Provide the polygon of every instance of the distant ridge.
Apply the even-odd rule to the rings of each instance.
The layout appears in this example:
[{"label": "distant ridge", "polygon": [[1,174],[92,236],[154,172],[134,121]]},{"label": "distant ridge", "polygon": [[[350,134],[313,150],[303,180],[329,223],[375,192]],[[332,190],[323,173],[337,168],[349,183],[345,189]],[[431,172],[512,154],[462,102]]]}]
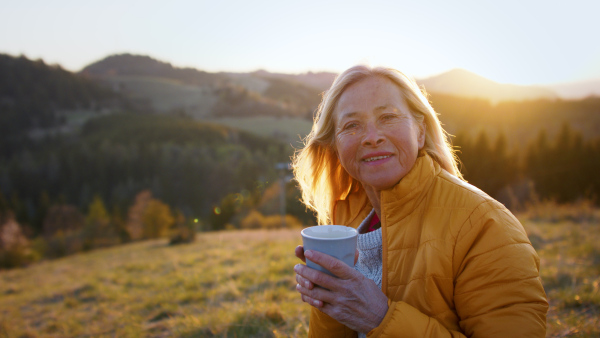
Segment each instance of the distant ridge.
[{"label": "distant ridge", "polygon": [[253,74],[265,77],[276,78],[281,78],[296,81],[323,91],[328,90],[337,75],[336,73],[326,72],[309,72],[298,74],[272,73],[264,70],[260,70],[253,72]]},{"label": "distant ridge", "polygon": [[557,93],[560,97],[568,99],[580,99],[591,96],[600,96],[600,78],[598,79],[587,80],[567,83],[562,83],[548,86]]},{"label": "distant ridge", "polygon": [[184,83],[194,85],[214,85],[218,80],[224,78],[218,74],[205,72],[194,68],[180,68],[174,67],[169,63],[157,60],[145,55],[126,54],[122,54],[112,55],[86,66],[81,72],[81,74],[94,77],[127,76],[140,76],[173,79],[181,81]]},{"label": "distant ridge", "polygon": [[420,85],[423,85],[428,92],[434,92],[470,98],[478,98],[487,99],[494,103],[502,101],[518,101],[540,99],[551,99],[559,97],[555,92],[547,88],[539,86],[526,86],[498,83],[463,69],[454,69],[442,74],[417,81]]},{"label": "distant ridge", "polygon": [[319,83],[324,75],[312,73],[297,75],[278,74],[261,71],[250,73],[212,73],[192,68],[180,68],[145,55],[126,54],[110,55],[87,66],[80,72],[83,76],[107,83],[116,91],[127,97],[145,111],[168,114],[183,114],[199,119],[234,117],[250,117],[261,116],[301,118],[312,119],[312,113],[319,103],[321,90],[309,83]]}]

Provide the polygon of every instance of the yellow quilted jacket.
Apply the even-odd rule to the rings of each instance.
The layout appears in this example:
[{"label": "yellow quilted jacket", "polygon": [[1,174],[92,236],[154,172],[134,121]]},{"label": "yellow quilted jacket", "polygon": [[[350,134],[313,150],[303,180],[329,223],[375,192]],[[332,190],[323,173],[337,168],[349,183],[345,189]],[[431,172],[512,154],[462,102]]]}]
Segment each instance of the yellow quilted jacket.
[{"label": "yellow quilted jacket", "polygon": [[[476,188],[449,174],[427,155],[419,157],[413,169],[395,186],[381,194],[381,219],[383,243],[383,273],[382,290],[388,298],[389,309],[381,324],[368,333],[368,337],[545,337],[547,300],[539,275],[539,258],[531,245],[521,224],[504,206]],[[334,223],[357,227],[372,208],[364,192],[359,191],[336,203],[334,211]],[[311,308],[309,337],[357,337],[356,333],[317,309]]]}]

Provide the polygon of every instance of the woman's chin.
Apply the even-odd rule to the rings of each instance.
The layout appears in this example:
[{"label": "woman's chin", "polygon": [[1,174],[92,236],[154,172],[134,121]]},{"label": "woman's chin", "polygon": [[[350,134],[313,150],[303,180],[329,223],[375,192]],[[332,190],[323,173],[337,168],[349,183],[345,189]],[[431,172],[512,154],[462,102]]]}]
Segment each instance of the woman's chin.
[{"label": "woman's chin", "polygon": [[394,187],[400,180],[401,179],[390,178],[388,179],[380,179],[368,180],[361,181],[362,184],[365,189],[368,187],[376,191],[380,191],[390,189]]},{"label": "woman's chin", "polygon": [[364,187],[368,186],[376,190],[384,190],[389,189],[395,186],[395,185],[408,173],[402,170],[395,170],[391,172],[383,171],[375,171],[371,173],[363,171],[361,176],[363,176],[358,179]]}]

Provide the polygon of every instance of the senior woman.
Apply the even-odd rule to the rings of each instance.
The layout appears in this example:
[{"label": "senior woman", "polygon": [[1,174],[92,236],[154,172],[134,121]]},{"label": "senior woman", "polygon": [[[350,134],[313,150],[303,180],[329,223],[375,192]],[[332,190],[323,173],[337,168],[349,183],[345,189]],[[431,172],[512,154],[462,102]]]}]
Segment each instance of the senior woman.
[{"label": "senior woman", "polygon": [[453,150],[435,112],[415,82],[395,69],[356,66],[339,75],[324,96],[305,146],[294,158],[294,174],[302,190],[303,202],[317,213],[319,224],[341,224],[359,229],[358,258],[354,269],[334,258],[321,253],[296,248],[296,256],[303,260],[307,258],[331,271],[335,278],[301,264],[295,266],[297,288],[303,301],[311,305],[309,337],[351,337],[356,335],[374,337],[544,337],[548,304],[539,276],[539,259],[519,221],[501,204],[462,179]]}]

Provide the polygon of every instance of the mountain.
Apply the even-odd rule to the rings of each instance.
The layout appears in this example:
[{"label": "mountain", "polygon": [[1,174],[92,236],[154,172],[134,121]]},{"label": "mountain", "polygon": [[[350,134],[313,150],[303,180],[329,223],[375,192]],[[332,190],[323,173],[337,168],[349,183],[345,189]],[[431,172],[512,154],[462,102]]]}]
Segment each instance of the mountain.
[{"label": "mountain", "polygon": [[206,85],[213,85],[224,78],[218,74],[205,72],[192,68],[180,68],[174,67],[169,63],[156,60],[148,56],[128,54],[118,54],[109,56],[99,61],[93,63],[85,67],[81,72],[81,74],[91,77],[135,76],[140,76],[178,80],[186,84],[199,86]]},{"label": "mountain", "polygon": [[305,83],[314,81],[315,76],[305,76],[306,79],[297,81],[288,77],[264,72],[244,73],[210,73],[191,68],[179,68],[144,55],[121,54],[107,57],[84,68],[81,73],[84,76],[108,83],[117,91],[128,97],[147,110],[159,113],[181,113],[199,119],[231,117],[244,117],[263,116],[312,118],[312,113],[319,103],[321,90]]},{"label": "mountain", "polygon": [[462,97],[488,99],[493,103],[497,103],[503,101],[517,101],[541,99],[541,98],[550,99],[557,98],[556,93],[547,88],[539,86],[524,86],[509,84],[504,84],[495,82],[463,69],[454,69],[439,75],[423,79],[416,81],[421,85],[423,85],[428,92],[432,92],[444,94],[448,94]]},{"label": "mountain", "polygon": [[326,72],[309,72],[297,74],[273,73],[264,70],[260,70],[253,73],[259,76],[273,78],[281,78],[301,83],[308,86],[313,87],[321,91],[327,90],[331,85],[335,79],[337,75],[336,73]]},{"label": "mountain", "polygon": [[[188,115],[194,118],[227,125],[290,142],[295,142],[308,133],[314,112],[320,102],[321,94],[336,77],[332,73],[280,74],[261,70],[249,73],[210,73],[188,68],[177,68],[168,63],[139,55],[123,54],[110,56],[85,68],[83,73],[100,81],[108,81],[120,93],[141,105],[146,104],[147,110],[162,114]],[[510,136],[510,144],[529,141],[532,133],[544,128],[553,136],[563,122],[568,122],[582,132],[585,138],[594,137],[600,129],[599,99],[591,98],[584,100],[562,100],[552,91],[546,88],[533,86],[519,86],[494,82],[465,70],[456,69],[449,72],[417,81],[431,93],[430,99],[448,131],[453,134],[468,129],[475,133],[484,128],[493,135],[501,129]]]},{"label": "mountain", "polygon": [[594,79],[574,82],[557,84],[548,86],[546,86],[550,89],[554,91],[561,97],[567,99],[579,99],[591,96],[600,96],[600,78]]}]

